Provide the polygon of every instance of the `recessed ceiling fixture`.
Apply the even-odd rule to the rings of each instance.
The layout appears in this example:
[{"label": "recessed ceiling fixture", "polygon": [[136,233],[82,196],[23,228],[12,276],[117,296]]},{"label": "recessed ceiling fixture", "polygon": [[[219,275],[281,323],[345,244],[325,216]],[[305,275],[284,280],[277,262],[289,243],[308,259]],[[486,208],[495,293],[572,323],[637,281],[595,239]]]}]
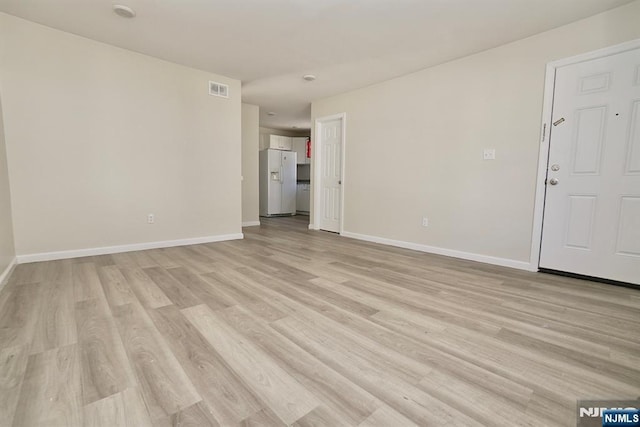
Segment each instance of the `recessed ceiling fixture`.
[{"label": "recessed ceiling fixture", "polygon": [[134,10],[127,6],[123,5],[113,5],[113,10],[118,16],[126,18],[132,18],[136,16],[136,14]]},{"label": "recessed ceiling fixture", "polygon": [[311,74],[307,74],[303,76],[303,79],[310,82],[316,80],[316,76]]},{"label": "recessed ceiling fixture", "polygon": [[266,113],[268,114],[266,115],[271,116],[275,116],[276,114],[275,112],[271,111]]}]

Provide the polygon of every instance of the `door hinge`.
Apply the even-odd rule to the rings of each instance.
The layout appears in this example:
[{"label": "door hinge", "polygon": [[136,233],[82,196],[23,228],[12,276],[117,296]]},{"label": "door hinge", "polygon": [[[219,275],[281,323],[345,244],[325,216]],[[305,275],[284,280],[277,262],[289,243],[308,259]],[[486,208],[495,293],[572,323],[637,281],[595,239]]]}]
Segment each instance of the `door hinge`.
[{"label": "door hinge", "polygon": [[545,122],[543,125],[542,140],[542,142],[544,142],[546,138],[546,129],[547,125]]}]

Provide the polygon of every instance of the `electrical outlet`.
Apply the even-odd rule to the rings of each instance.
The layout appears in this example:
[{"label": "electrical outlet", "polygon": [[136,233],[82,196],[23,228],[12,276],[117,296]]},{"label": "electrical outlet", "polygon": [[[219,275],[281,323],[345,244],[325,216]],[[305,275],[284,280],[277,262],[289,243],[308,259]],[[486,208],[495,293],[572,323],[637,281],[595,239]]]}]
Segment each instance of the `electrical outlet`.
[{"label": "electrical outlet", "polygon": [[154,214],[148,214],[147,220],[148,224],[154,224],[155,220],[155,218]]},{"label": "electrical outlet", "polygon": [[483,152],[483,159],[486,160],[495,160],[495,149],[491,148],[485,148]]},{"label": "electrical outlet", "polygon": [[423,217],[422,220],[422,225],[423,227],[427,227],[428,225],[428,219],[427,217]]}]

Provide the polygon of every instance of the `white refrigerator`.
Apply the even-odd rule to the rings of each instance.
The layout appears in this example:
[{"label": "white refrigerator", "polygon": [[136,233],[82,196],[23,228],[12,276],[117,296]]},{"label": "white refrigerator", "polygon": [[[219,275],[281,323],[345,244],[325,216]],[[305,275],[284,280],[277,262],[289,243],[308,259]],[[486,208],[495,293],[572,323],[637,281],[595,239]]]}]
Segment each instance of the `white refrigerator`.
[{"label": "white refrigerator", "polygon": [[273,149],[268,149],[259,152],[259,186],[260,190],[259,199],[259,216],[287,215],[292,215],[296,213],[296,196],[297,184],[296,153],[292,151],[288,151]]}]

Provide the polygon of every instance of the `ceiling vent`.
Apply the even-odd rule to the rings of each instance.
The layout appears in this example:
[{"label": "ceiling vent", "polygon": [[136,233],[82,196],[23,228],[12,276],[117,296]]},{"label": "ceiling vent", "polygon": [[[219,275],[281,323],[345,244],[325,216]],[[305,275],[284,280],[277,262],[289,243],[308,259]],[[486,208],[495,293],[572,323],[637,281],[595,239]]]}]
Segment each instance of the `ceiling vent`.
[{"label": "ceiling vent", "polygon": [[220,97],[229,98],[229,86],[221,83],[210,81],[209,82],[209,94],[213,96],[218,96]]}]

